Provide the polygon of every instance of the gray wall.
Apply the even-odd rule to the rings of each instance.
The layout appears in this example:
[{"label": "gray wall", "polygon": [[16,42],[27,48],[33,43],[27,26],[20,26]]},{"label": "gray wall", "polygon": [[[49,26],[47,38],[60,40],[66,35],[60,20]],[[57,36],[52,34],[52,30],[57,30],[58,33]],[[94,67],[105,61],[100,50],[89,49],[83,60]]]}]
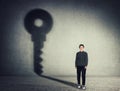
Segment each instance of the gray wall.
[{"label": "gray wall", "polygon": [[[119,76],[120,74],[119,69],[120,71],[120,51],[119,47],[120,43],[119,36],[120,33],[119,28],[120,30],[119,23],[120,25],[117,8],[120,8],[116,6],[112,7],[112,3],[117,3],[112,1],[108,3],[104,2],[98,0],[97,2],[91,0],[89,3],[85,0],[84,2],[81,0],[52,0],[25,0],[24,2],[20,0],[15,0],[9,1],[5,0],[0,2],[0,25],[1,23],[0,32],[0,42],[1,40],[0,47],[0,75],[36,75],[33,70],[33,43],[31,40],[31,36],[26,30],[24,24],[24,19],[27,13],[31,10],[37,8],[43,9],[47,11],[52,15],[53,21],[53,25],[51,30],[46,36],[46,41],[44,41],[44,47],[41,49],[43,53],[40,56],[43,60],[41,64],[43,65],[43,74],[50,75],[75,75],[76,71],[74,65],[76,52],[79,51],[78,45],[81,43],[85,44],[85,49],[88,53],[89,59],[89,63],[87,73],[87,75],[92,76]],[[39,25],[39,21],[37,24]]]}]

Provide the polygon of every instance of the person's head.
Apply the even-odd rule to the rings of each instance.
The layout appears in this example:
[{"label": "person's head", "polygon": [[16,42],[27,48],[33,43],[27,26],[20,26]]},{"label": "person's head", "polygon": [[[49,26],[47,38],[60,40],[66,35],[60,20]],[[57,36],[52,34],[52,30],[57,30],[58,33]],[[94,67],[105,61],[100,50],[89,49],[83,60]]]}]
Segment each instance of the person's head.
[{"label": "person's head", "polygon": [[84,44],[80,44],[79,47],[80,51],[84,51]]}]

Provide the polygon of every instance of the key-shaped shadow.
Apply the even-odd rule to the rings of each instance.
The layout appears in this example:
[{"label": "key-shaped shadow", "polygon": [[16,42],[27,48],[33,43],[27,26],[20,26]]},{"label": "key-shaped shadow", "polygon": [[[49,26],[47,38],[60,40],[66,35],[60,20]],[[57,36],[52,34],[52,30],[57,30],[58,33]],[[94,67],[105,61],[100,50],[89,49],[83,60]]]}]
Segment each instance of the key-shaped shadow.
[{"label": "key-shaped shadow", "polygon": [[52,77],[44,75],[41,75],[41,77],[46,78],[50,80],[52,80],[66,85],[71,86],[75,88],[77,87],[77,83],[76,85],[75,83],[63,80]]},{"label": "key-shaped shadow", "polygon": [[25,17],[24,21],[24,25],[27,31],[27,32],[31,34],[31,39],[33,43],[34,49],[33,48],[34,52],[33,54],[34,56],[34,64],[33,62],[34,66],[34,72],[38,74],[39,75],[41,75],[43,72],[42,68],[43,68],[42,64],[40,63],[44,60],[39,56],[42,54],[41,48],[42,49],[44,45],[43,44],[46,39],[46,35],[49,31],[50,32],[51,29],[53,24],[53,20],[51,14],[46,11],[42,9],[33,9],[35,10],[31,10],[30,13],[29,11]]},{"label": "key-shaped shadow", "polygon": [[[53,20],[51,15],[46,11],[42,9],[33,9],[35,10],[31,10],[30,13],[29,11],[25,17],[24,22],[25,27],[27,31],[27,32],[31,34],[31,38],[33,42],[34,46],[34,54],[33,52],[34,58],[34,72],[38,74],[40,76],[44,78],[48,78],[47,79],[62,83],[63,84],[77,88],[76,87],[77,84],[67,81],[58,79],[53,77],[42,75],[43,71],[42,69],[43,67],[41,63],[43,60],[40,56],[42,53],[41,49],[42,49],[44,45],[43,44],[46,39],[46,35],[51,29],[53,24]],[[42,24],[39,26],[40,25],[36,26],[35,24],[35,20],[38,19],[42,20]]]}]

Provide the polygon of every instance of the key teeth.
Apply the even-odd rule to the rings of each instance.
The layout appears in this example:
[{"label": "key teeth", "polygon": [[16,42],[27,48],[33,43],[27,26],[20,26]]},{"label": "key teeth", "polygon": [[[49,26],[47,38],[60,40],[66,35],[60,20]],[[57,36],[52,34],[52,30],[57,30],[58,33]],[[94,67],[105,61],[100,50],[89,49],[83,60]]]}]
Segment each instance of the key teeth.
[{"label": "key teeth", "polygon": [[35,62],[34,65],[34,71],[39,75],[41,75],[43,72],[42,68],[44,67],[42,66],[40,60],[39,62]]},{"label": "key teeth", "polygon": [[40,63],[44,60],[40,57],[43,52],[39,49],[40,50],[33,50],[35,51],[34,58],[34,72],[38,74],[39,75],[41,75],[43,72],[42,68],[43,68],[42,64]]}]

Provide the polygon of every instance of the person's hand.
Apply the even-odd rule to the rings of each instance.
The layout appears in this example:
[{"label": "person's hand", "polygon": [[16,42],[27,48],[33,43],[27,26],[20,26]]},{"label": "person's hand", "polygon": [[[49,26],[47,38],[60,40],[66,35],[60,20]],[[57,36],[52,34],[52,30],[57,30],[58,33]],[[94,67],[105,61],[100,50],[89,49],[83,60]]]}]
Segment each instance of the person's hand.
[{"label": "person's hand", "polygon": [[87,69],[87,66],[85,66],[85,69]]}]

